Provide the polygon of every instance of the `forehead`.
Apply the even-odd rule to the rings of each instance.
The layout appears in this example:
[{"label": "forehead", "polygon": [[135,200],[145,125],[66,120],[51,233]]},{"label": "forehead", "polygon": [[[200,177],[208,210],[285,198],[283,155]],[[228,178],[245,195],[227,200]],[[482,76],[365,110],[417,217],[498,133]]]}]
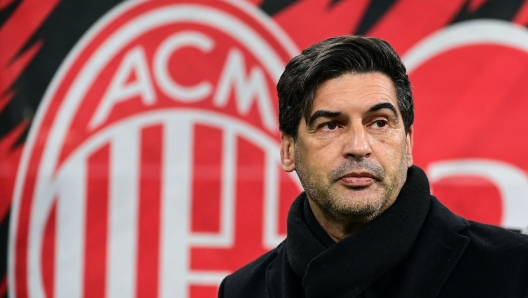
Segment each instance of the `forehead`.
[{"label": "forehead", "polygon": [[390,102],[398,109],[396,92],[393,84],[390,78],[384,74],[377,72],[357,74],[347,74],[325,81],[318,86],[315,93],[311,111],[312,113],[319,109],[354,108],[368,107],[381,102]]}]

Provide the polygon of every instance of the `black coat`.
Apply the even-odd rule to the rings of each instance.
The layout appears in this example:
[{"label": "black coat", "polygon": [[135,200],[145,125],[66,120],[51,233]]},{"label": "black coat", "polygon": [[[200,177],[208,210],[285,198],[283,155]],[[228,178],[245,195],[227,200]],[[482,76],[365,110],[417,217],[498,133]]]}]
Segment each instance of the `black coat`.
[{"label": "black coat", "polygon": [[[452,213],[435,198],[429,194],[429,185],[424,173],[418,167],[411,167],[406,182],[395,203],[375,220],[361,228],[358,232],[329,248],[323,247],[312,234],[295,220],[305,196],[301,195],[292,206],[288,218],[288,237],[279,246],[224,279],[219,289],[219,297],[418,297],[519,297],[528,298],[528,236],[515,233],[496,227],[468,221]],[[373,291],[372,287],[382,287],[384,291]],[[309,255],[308,262],[302,263]]]}]

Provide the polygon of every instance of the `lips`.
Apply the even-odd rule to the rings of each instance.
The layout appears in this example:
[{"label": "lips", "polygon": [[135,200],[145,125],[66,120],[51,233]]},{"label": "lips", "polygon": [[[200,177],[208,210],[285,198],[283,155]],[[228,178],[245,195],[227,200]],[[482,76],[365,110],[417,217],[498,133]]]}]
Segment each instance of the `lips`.
[{"label": "lips", "polygon": [[365,187],[370,185],[376,182],[377,180],[376,176],[369,172],[351,172],[346,174],[339,178],[339,181],[346,186],[351,187]]}]

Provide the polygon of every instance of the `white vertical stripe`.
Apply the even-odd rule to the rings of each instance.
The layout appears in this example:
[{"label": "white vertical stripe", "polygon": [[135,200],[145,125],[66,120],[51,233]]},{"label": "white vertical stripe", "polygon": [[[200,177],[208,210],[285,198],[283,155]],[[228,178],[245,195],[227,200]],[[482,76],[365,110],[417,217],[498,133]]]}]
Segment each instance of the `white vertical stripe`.
[{"label": "white vertical stripe", "polygon": [[273,152],[265,151],[266,153],[265,165],[264,192],[264,205],[263,244],[266,248],[271,249],[277,246],[283,239],[278,234],[278,216],[279,210],[278,206],[279,194],[278,190],[279,182],[279,177],[277,157],[277,152]]},{"label": "white vertical stripe", "polygon": [[161,298],[178,297],[188,297],[187,282],[187,277],[189,270],[189,228],[192,166],[192,149],[193,143],[192,122],[184,119],[173,118],[166,122],[163,153],[163,164],[161,220],[160,273],[159,293]]},{"label": "white vertical stripe", "polygon": [[83,288],[84,266],[85,207],[86,179],[86,162],[84,158],[77,157],[66,164],[59,174],[55,184],[58,196],[57,213],[57,222],[56,255],[55,264],[56,268],[55,277],[55,297],[61,298],[82,297]]},{"label": "white vertical stripe", "polygon": [[228,244],[233,244],[234,223],[235,219],[235,195],[236,173],[237,140],[237,139],[233,129],[226,129],[223,141],[222,172],[221,182],[222,192],[221,197],[222,201],[221,206],[222,210],[221,228],[223,243]]},{"label": "white vertical stripe", "polygon": [[110,298],[117,297],[135,297],[136,271],[138,199],[138,193],[139,135],[139,130],[128,127],[123,127],[113,137],[111,144],[110,175],[109,218],[107,280],[106,296]]}]

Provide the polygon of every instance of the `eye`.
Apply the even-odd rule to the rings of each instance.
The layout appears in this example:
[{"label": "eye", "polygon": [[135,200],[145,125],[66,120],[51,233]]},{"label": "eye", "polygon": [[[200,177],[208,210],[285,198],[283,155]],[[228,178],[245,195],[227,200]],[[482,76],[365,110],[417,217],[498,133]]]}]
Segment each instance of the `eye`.
[{"label": "eye", "polygon": [[388,122],[385,120],[377,120],[373,122],[373,126],[377,127],[378,128],[382,128],[388,125]]},{"label": "eye", "polygon": [[330,130],[331,131],[337,129],[338,125],[334,122],[328,122],[324,124],[321,127],[326,130]]}]

